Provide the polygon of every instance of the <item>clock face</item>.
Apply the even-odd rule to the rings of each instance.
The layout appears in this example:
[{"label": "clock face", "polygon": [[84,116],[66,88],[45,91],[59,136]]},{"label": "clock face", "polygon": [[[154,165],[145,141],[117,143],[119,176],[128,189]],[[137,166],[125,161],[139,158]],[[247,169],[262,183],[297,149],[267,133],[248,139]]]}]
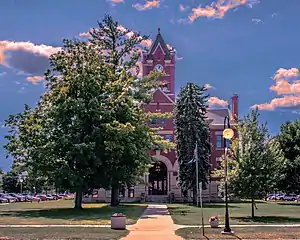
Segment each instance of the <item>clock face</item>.
[{"label": "clock face", "polygon": [[164,68],[161,64],[157,64],[154,69],[157,71],[163,71],[164,69]]}]

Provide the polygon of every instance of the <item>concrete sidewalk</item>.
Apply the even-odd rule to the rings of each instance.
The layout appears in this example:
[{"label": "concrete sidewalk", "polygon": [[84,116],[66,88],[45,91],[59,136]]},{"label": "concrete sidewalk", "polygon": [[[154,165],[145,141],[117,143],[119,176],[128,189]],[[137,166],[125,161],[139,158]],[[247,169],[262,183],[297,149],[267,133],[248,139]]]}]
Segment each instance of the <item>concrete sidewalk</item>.
[{"label": "concrete sidewalk", "polygon": [[136,224],[128,227],[130,231],[129,235],[128,235],[120,240],[154,240],[152,239],[159,240],[182,240],[182,237],[176,236],[174,231],[178,228],[174,225],[173,221],[169,213],[166,205],[154,205],[150,204]]}]

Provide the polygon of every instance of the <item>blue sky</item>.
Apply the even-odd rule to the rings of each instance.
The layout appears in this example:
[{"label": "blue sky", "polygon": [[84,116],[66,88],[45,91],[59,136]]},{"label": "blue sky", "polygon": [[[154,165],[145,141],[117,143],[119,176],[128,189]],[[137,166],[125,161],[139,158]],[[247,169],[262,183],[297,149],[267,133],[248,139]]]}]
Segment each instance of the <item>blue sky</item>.
[{"label": "blue sky", "polygon": [[[0,5],[0,78],[0,119],[1,123],[9,115],[20,111],[25,103],[34,105],[44,90],[43,81],[39,81],[48,65],[48,57],[60,47],[62,38],[74,38],[96,26],[98,20],[102,20],[105,14],[109,14],[123,26],[148,35],[153,39],[159,26],[166,42],[175,47],[178,57],[176,72],[176,89],[177,93],[189,80],[203,85],[208,84],[212,86],[209,90],[210,95],[229,102],[231,94],[238,93],[240,101],[240,115],[247,114],[256,103],[261,110],[261,121],[267,121],[271,133],[276,133],[283,122],[295,119],[299,116],[300,92],[299,74],[300,58],[300,32],[297,31],[300,20],[299,10],[300,4],[299,0],[221,0],[217,1],[203,0],[93,0],[86,1],[78,0],[53,0],[49,1],[33,0],[1,0]],[[0,147],[0,166],[7,170],[11,162],[5,159],[5,151]],[[5,142],[4,137],[7,130],[0,128],[0,146]]]}]

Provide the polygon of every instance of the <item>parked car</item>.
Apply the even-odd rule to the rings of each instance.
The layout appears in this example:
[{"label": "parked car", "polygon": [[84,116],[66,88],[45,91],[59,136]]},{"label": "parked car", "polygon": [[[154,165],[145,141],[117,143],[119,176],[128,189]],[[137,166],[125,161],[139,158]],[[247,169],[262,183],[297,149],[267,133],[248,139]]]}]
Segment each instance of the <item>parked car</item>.
[{"label": "parked car", "polygon": [[9,203],[12,203],[17,201],[17,199],[7,194],[1,193],[0,196],[0,198],[4,198],[8,200]]},{"label": "parked car", "polygon": [[276,196],[276,200],[283,200],[283,199],[285,196],[285,194],[279,194],[277,195]]},{"label": "parked car", "polygon": [[51,195],[54,197],[55,197],[56,200],[62,199],[63,197],[63,196],[56,194]]},{"label": "parked car", "polygon": [[55,196],[49,194],[45,195],[47,196],[49,200],[57,200]]},{"label": "parked car", "polygon": [[13,197],[17,199],[17,202],[22,202],[26,201],[26,199],[23,195],[12,193],[8,193],[8,196],[9,194],[12,198]]},{"label": "parked car", "polygon": [[73,195],[75,194],[67,194],[64,198],[64,199],[69,200],[73,200],[75,196]]},{"label": "parked car", "polygon": [[40,194],[35,197],[39,197],[42,201],[46,201],[53,200],[53,198],[52,197],[48,197],[48,196],[44,194]]},{"label": "parked car", "polygon": [[24,197],[25,197],[27,202],[38,202],[42,200],[38,197],[27,194],[28,195],[24,195]]},{"label": "parked car", "polygon": [[41,201],[47,201],[48,200],[47,196],[42,194],[37,194],[39,195],[34,196],[40,198]]},{"label": "parked car", "polygon": [[267,196],[267,200],[276,200],[276,194],[270,194]]},{"label": "parked car", "polygon": [[9,202],[8,199],[1,197],[0,198],[0,203],[8,203]]},{"label": "parked car", "polygon": [[283,200],[288,201],[295,201],[297,199],[297,195],[295,194],[288,194],[290,195],[285,195],[283,198]]}]

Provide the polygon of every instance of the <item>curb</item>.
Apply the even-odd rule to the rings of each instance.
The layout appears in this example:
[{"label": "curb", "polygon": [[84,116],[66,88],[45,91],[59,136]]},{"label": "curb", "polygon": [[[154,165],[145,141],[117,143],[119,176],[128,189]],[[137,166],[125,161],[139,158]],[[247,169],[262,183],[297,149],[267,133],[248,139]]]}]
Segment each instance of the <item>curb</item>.
[{"label": "curb", "polygon": [[[253,225],[244,225],[240,224],[242,225],[230,225],[230,227],[237,228],[247,228],[264,227],[268,227],[287,228],[293,228],[300,227],[300,224],[273,224],[267,225],[269,224]],[[174,225],[178,228],[200,228],[203,226],[199,225]],[[211,228],[211,226],[209,225],[204,225],[204,228]],[[219,228],[224,228],[224,225],[219,225]]]},{"label": "curb", "polygon": [[108,225],[0,225],[0,228],[109,228],[112,226]]}]

